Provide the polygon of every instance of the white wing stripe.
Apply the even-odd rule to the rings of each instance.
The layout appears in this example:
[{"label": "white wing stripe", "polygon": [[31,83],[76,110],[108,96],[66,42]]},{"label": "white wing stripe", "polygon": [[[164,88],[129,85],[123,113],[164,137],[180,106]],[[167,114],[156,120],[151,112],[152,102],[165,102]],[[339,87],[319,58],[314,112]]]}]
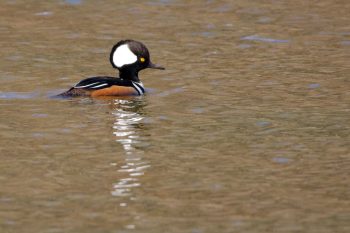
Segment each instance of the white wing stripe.
[{"label": "white wing stripe", "polygon": [[82,86],[77,86],[78,84],[75,86],[73,87],[76,88],[83,88],[92,86],[97,84],[100,82],[97,82],[89,84]]},{"label": "white wing stripe", "polygon": [[101,84],[96,86],[90,87],[95,89],[96,88],[97,88],[109,85],[105,83],[103,84]]}]

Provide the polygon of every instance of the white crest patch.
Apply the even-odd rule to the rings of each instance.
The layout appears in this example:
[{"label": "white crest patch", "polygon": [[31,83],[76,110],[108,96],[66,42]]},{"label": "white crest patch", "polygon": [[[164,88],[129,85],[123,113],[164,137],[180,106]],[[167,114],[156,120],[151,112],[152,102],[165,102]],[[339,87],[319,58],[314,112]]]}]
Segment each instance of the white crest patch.
[{"label": "white crest patch", "polygon": [[132,52],[127,44],[125,44],[120,46],[114,51],[113,56],[113,62],[116,67],[120,68],[125,65],[135,63],[137,60],[137,56]]}]

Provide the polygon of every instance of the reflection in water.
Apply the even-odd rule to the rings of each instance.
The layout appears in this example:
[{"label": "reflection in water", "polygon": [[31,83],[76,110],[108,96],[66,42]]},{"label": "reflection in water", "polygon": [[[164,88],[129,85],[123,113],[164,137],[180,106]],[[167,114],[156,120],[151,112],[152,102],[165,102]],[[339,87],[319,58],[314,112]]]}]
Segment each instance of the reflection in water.
[{"label": "reflection in water", "polygon": [[118,171],[126,174],[126,176],[113,185],[112,196],[132,196],[132,188],[140,186],[141,184],[138,177],[143,175],[145,170],[151,165],[147,161],[143,161],[142,139],[139,131],[143,118],[140,113],[139,113],[143,103],[138,99],[116,99],[114,103],[116,108],[112,114],[116,117],[113,127],[114,135],[118,138],[115,140],[122,145],[125,152],[125,159],[124,163],[120,165],[120,169]]}]

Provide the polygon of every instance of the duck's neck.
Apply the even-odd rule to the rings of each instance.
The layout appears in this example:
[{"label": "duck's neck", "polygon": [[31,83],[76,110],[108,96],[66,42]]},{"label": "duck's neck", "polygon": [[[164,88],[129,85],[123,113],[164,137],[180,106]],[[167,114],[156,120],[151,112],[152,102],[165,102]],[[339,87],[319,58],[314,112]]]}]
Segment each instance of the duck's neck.
[{"label": "duck's neck", "polygon": [[140,82],[139,78],[138,77],[138,71],[132,70],[122,70],[124,71],[119,71],[119,76],[120,78],[130,80],[136,82]]}]

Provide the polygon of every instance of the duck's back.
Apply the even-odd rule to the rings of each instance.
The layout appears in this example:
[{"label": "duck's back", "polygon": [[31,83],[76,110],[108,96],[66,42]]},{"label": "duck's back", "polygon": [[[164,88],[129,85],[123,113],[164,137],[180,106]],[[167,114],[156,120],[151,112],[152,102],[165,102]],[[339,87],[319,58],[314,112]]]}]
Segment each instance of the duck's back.
[{"label": "duck's back", "polygon": [[67,91],[59,95],[63,97],[86,96],[90,96],[94,97],[99,96],[115,96],[136,95],[140,95],[144,93],[144,89],[142,83],[136,82],[129,80],[118,78],[112,77],[108,77],[102,76],[104,77],[93,77],[85,79],[81,81]]}]

